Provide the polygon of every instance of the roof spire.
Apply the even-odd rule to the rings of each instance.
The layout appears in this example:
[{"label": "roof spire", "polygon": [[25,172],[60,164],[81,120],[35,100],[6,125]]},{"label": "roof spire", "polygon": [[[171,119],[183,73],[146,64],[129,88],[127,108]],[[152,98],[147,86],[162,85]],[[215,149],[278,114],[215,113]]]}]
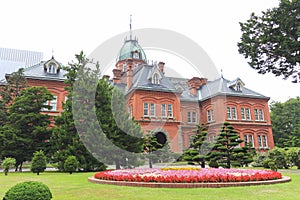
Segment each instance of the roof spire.
[{"label": "roof spire", "polygon": [[130,40],[132,40],[132,15],[130,13]]},{"label": "roof spire", "polygon": [[52,47],[52,60],[54,57],[54,49]]}]

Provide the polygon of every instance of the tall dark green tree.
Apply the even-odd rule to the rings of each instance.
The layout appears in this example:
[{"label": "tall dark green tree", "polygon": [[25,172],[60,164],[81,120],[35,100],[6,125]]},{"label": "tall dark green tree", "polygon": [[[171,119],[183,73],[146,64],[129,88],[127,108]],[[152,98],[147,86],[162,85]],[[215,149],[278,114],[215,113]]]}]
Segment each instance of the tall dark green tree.
[{"label": "tall dark green tree", "polygon": [[[53,155],[52,160],[53,163],[56,163],[59,170],[64,171],[64,164],[66,160],[69,156],[75,156],[78,162],[78,169],[85,171],[96,171],[103,170],[106,168],[104,164],[95,158],[88,150],[82,141],[79,135],[75,125],[73,113],[73,106],[72,102],[73,96],[73,90],[75,82],[77,78],[78,71],[84,66],[90,62],[81,51],[81,53],[75,55],[76,61],[69,64],[63,68],[67,71],[65,83],[67,85],[65,89],[68,91],[68,97],[66,101],[63,105],[64,110],[61,115],[56,118],[55,123],[56,126],[54,127],[50,141],[52,147],[51,151]],[[95,127],[89,127],[93,129]]]},{"label": "tall dark green tree", "polygon": [[53,99],[53,95],[44,87],[29,87],[23,90],[22,90],[18,97],[15,98],[13,102],[8,109],[9,110],[6,124],[2,127],[1,132],[1,136],[0,140],[2,140],[3,148],[1,154],[2,157],[12,157],[16,158],[16,165],[20,167],[20,171],[22,168],[22,162],[31,160],[33,153],[38,150],[42,150],[46,151],[48,145],[46,141],[49,140],[51,132],[50,133],[49,126],[50,123],[48,115],[41,114],[40,111],[45,108],[46,109],[50,108],[50,106],[44,104],[45,102]]},{"label": "tall dark green tree", "polygon": [[123,93],[118,88],[114,87],[109,83],[107,79],[103,78],[98,82],[95,102],[97,117],[103,132],[105,136],[109,141],[103,147],[105,157],[107,161],[113,161],[116,165],[116,169],[119,169],[122,164],[129,165],[127,164],[136,165],[139,154],[143,151],[143,147],[144,143],[143,133],[139,124],[135,122],[130,116],[127,110],[127,105],[125,97]]},{"label": "tall dark green tree", "polygon": [[272,73],[276,76],[283,76],[285,79],[291,77],[295,83],[300,81],[300,22],[299,18],[300,8],[300,0],[280,0],[279,6],[263,12],[261,16],[258,16],[252,13],[250,19],[243,23],[240,23],[242,33],[241,40],[238,44],[239,52],[241,54],[247,59],[250,66],[261,74]]},{"label": "tall dark green tree", "polygon": [[235,154],[242,153],[243,149],[238,146],[239,144],[243,142],[244,141],[240,139],[239,135],[229,122],[225,122],[221,128],[220,132],[216,140],[216,142],[211,152],[210,151],[209,159],[212,161],[217,162],[219,166],[221,166],[225,168],[230,168],[233,163],[238,161],[238,159]]},{"label": "tall dark green tree", "polygon": [[270,115],[271,115],[272,128],[275,145],[279,147],[300,147],[300,114],[299,116],[300,110],[300,97],[296,97],[298,98],[292,98],[287,101],[283,103],[279,102],[273,102],[270,107],[271,111]]},{"label": "tall dark green tree", "polygon": [[207,140],[207,127],[203,124],[199,124],[198,126],[197,124],[197,129],[195,130],[196,134],[193,138],[191,142],[190,147],[186,150],[185,150],[183,155],[183,159],[191,163],[195,162],[199,164],[203,168],[205,168],[205,162],[209,153],[212,148],[212,144],[210,144]]}]

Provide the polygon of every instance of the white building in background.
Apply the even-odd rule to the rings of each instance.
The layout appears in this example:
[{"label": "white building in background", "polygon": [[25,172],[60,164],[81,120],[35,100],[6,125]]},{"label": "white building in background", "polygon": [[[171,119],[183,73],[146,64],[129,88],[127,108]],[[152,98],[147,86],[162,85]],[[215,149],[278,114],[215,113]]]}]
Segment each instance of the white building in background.
[{"label": "white building in background", "polygon": [[5,74],[9,74],[16,71],[20,68],[24,68],[35,65],[35,64],[40,63],[43,59],[43,53],[41,52],[14,49],[6,48],[0,48],[0,80],[4,79]]}]

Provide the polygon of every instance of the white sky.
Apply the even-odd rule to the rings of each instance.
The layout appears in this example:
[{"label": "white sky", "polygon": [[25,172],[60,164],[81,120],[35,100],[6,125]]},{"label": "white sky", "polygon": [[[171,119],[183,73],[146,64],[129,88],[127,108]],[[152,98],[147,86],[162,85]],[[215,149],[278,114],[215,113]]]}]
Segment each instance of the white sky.
[{"label": "white sky", "polygon": [[[263,10],[277,6],[279,0],[214,0],[210,1],[196,0],[181,1],[153,0],[149,1],[133,0],[121,1],[111,0],[107,1],[91,0],[82,1],[76,0],[25,0],[12,0],[8,1],[2,0],[0,8],[0,47],[12,48],[44,52],[44,60],[50,59],[53,48],[55,58],[64,64],[74,59],[74,55],[82,50],[87,56],[104,41],[118,34],[129,30],[129,15],[133,16],[132,24],[134,29],[147,28],[157,28],[168,29],[183,34],[198,43],[207,53],[213,61],[219,71],[223,70],[223,76],[230,80],[240,77],[248,88],[268,96],[277,101],[285,101],[291,97],[300,96],[300,84],[293,84],[289,80],[285,81],[272,75],[260,75],[248,66],[243,56],[238,53],[237,43],[241,36],[239,22],[245,22],[249,17],[251,12],[259,13]],[[149,54],[147,58],[165,62],[166,66],[176,69],[179,73],[183,68],[183,73],[189,70],[171,56],[162,57],[158,52]],[[119,42],[121,48],[123,40]],[[194,76],[191,71],[188,75]]]}]

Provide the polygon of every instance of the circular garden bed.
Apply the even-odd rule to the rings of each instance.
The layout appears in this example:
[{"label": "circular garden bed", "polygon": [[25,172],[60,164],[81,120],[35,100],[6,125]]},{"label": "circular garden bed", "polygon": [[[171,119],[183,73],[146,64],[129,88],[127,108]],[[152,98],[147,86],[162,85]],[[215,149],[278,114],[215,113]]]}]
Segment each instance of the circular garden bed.
[{"label": "circular garden bed", "polygon": [[157,187],[180,188],[209,187],[218,187],[241,186],[268,184],[271,184],[290,181],[290,177],[283,177],[281,173],[269,170],[239,169],[234,169],[198,168],[192,167],[194,168],[142,168],[132,169],[114,170],[99,172],[89,179],[90,182],[106,184],[129,186]]}]

